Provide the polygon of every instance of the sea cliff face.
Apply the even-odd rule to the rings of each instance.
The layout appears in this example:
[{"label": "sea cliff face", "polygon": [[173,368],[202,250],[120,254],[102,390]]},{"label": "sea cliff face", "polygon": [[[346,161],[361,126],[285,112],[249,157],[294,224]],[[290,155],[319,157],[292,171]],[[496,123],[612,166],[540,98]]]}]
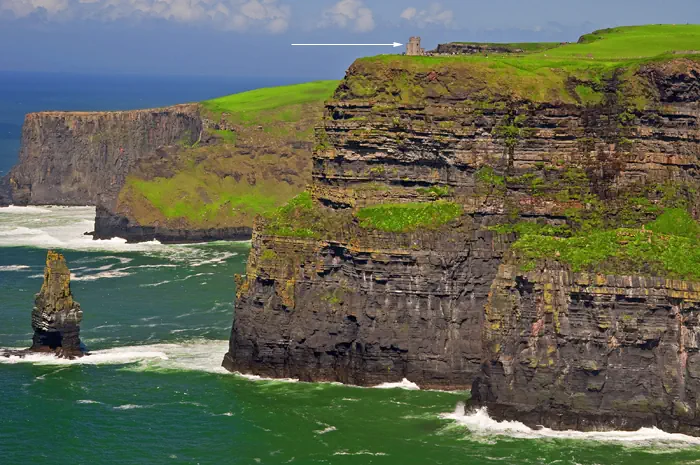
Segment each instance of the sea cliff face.
[{"label": "sea cliff face", "polygon": [[369,385],[406,378],[424,387],[473,388],[473,405],[487,405],[493,417],[561,428],[635,427],[654,425],[698,435],[694,390],[695,312],[700,275],[694,250],[700,228],[697,222],[700,142],[700,65],[689,57],[675,56],[605,71],[596,76],[570,69],[508,72],[506,58],[495,65],[462,59],[387,57],[357,60],[327,105],[323,126],[317,130],[312,185],[308,192],[256,224],[246,276],[237,277],[238,293],[230,346],[223,363],[225,368],[264,375]]},{"label": "sea cliff face", "polygon": [[612,426],[618,429],[633,429],[653,425],[666,430],[698,435],[700,431],[697,394],[700,387],[700,357],[698,353],[700,282],[654,277],[575,273],[551,263],[543,270],[524,272],[511,265],[501,265],[493,284],[485,312],[484,341],[484,374],[475,381],[471,396],[474,401],[489,408],[490,414],[500,418],[517,418],[529,423],[559,429],[598,429]]},{"label": "sea cliff face", "polygon": [[45,112],[28,114],[23,125],[21,150],[18,164],[10,172],[7,182],[11,190],[12,202],[19,205],[55,204],[60,205],[95,205],[99,203],[111,203],[125,183],[126,177],[140,159],[151,155],[157,147],[175,144],[180,141],[192,144],[198,139],[203,128],[197,103],[157,109],[111,112]]}]

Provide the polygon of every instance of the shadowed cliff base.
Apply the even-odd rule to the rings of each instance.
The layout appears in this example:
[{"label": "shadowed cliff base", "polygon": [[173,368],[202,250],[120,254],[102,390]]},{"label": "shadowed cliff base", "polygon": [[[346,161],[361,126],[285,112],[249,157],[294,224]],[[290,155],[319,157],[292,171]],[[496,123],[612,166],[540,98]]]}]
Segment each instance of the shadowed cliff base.
[{"label": "shadowed cliff base", "polygon": [[237,277],[237,301],[229,351],[224,360],[225,368],[259,375],[370,385],[406,378],[424,387],[469,388],[476,379],[474,404],[488,406],[498,418],[518,419],[533,427],[542,422],[554,428],[635,428],[653,425],[697,435],[700,416],[696,400],[700,379],[695,372],[697,345],[698,232],[700,62],[689,43],[700,43],[700,26],[646,26],[600,31],[583,37],[579,44],[524,48],[522,53],[457,56],[381,56],[356,60],[327,105],[322,127],[317,128],[311,187],[286,205],[256,221],[246,275]]}]

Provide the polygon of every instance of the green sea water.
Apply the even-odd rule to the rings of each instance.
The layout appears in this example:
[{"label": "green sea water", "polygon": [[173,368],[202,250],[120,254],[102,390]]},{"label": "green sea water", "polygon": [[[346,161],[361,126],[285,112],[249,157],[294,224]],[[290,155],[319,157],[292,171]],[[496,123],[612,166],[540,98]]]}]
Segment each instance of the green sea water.
[{"label": "green sea water", "polygon": [[92,208],[25,208],[0,209],[0,347],[27,347],[31,339],[30,315],[34,294],[40,289],[46,249],[50,247],[64,252],[74,276],[71,287],[85,314],[80,336],[93,354],[78,361],[55,360],[47,356],[0,360],[0,464],[474,464],[631,464],[700,464],[700,440],[649,429],[631,433],[589,433],[534,431],[517,423],[494,423],[485,412],[463,412],[459,405],[469,394],[389,388],[385,389],[263,380],[228,373],[220,368],[233,318],[234,274],[244,272],[249,243],[167,246],[154,243],[128,245],[119,240],[94,242],[81,234],[91,229]]}]

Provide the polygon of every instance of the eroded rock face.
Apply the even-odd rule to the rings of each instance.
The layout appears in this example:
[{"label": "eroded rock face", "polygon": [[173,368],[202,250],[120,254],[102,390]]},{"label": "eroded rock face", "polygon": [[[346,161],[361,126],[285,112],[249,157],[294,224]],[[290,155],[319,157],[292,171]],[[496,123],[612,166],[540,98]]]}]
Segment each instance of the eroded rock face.
[{"label": "eroded rock face", "polygon": [[74,300],[70,287],[70,272],[67,266],[64,256],[53,251],[48,251],[43,284],[40,291],[36,296],[34,308],[32,312],[32,326],[34,333],[31,351],[44,352],[52,352],[61,357],[78,357],[83,355],[79,335],[82,312],[79,303]]},{"label": "eroded rock face", "polygon": [[468,389],[480,366],[481,351],[480,336],[482,309],[506,243],[489,231],[480,231],[478,222],[467,221],[448,233],[420,232],[399,235],[364,231],[352,225],[338,241],[321,242],[254,234],[247,279],[238,281],[239,293],[230,349],[223,366],[232,371],[250,372],[273,377],[291,377],[309,381],[337,381],[360,385],[374,385],[408,378],[424,387]]},{"label": "eroded rock face", "polygon": [[51,112],[31,113],[26,116],[22,131],[22,144],[18,163],[11,171],[6,181],[11,191],[12,203],[19,205],[35,204],[82,205],[110,204],[114,201],[128,174],[137,161],[151,155],[156,148],[181,141],[191,144],[199,138],[202,127],[198,104],[192,104],[156,109],[110,112]]},{"label": "eroded rock face", "polygon": [[698,406],[700,388],[698,343],[700,306],[700,283],[651,277],[573,273],[552,262],[545,269],[523,273],[515,266],[502,264],[492,286],[486,308],[483,328],[484,373],[476,379],[472,391],[472,403],[488,407],[491,416],[500,420],[513,419],[557,429],[593,430],[610,427],[632,431],[644,426],[654,426],[667,430],[700,435],[700,413]]},{"label": "eroded rock face", "polygon": [[[672,279],[648,268],[645,278],[623,271],[621,263],[609,262],[610,273],[583,275],[552,258],[525,274],[513,262],[511,245],[519,235],[498,225],[528,222],[555,227],[571,224],[573,215],[585,215],[594,201],[607,207],[599,220],[614,227],[632,227],[653,220],[632,197],[653,206],[662,205],[665,186],[674,186],[672,196],[697,218],[700,181],[697,64],[682,62],[653,65],[623,79],[615,75],[600,88],[601,100],[591,105],[569,91],[575,101],[521,102],[498,96],[485,104],[473,101],[489,89],[461,77],[460,71],[447,66],[427,73],[358,61],[350,70],[327,109],[323,128],[318,131],[311,194],[323,225],[300,224],[298,232],[270,228],[266,220],[256,224],[246,277],[239,277],[235,319],[224,365],[229,370],[367,385],[406,378],[425,387],[473,388],[475,405],[485,405],[497,419],[518,419],[531,426],[542,424],[555,428],[635,428],[656,425],[668,430],[698,434],[696,366],[698,283]],[[363,226],[357,211],[369,205],[430,201],[430,195],[461,205],[465,215],[450,224],[411,232],[385,232]],[[618,97],[632,83],[646,89],[656,100],[644,109],[634,108]]]}]

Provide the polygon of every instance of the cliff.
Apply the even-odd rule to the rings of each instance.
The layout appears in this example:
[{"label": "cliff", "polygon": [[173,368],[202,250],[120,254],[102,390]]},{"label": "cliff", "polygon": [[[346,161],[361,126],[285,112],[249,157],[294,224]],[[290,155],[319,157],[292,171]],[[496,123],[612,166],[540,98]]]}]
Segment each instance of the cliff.
[{"label": "cliff", "polygon": [[0,205],[17,204],[97,205],[94,239],[122,237],[131,242],[158,240],[164,242],[190,242],[250,239],[254,215],[268,213],[301,192],[310,179],[314,128],[322,117],[324,100],[328,98],[337,84],[334,80],[255,90],[202,102],[157,109],[111,112],[46,112],[27,115],[23,128],[20,161],[0,184]]},{"label": "cliff", "polygon": [[274,210],[303,190],[311,176],[311,156],[313,145],[313,127],[321,121],[324,100],[328,98],[338,83],[332,80],[254,90],[206,101],[199,104],[203,130],[196,141],[180,141],[176,144],[157,148],[151,156],[142,158],[130,171],[111,202],[101,202],[97,209],[94,237],[99,239],[117,236],[133,241],[157,239],[162,242],[189,242],[250,239],[254,216]]},{"label": "cliff", "polygon": [[18,205],[36,204],[81,205],[95,205],[102,201],[107,202],[116,197],[133,167],[143,158],[148,156],[159,147],[182,141],[193,144],[198,138],[203,128],[197,104],[156,109],[112,112],[53,112],[31,113],[26,116],[22,131],[22,142],[18,164],[10,171],[7,182],[11,190],[12,202]]},{"label": "cliff", "polygon": [[264,375],[369,385],[406,378],[424,387],[473,388],[473,404],[488,406],[493,417],[564,428],[663,426],[669,430],[700,434],[695,406],[694,315],[699,274],[698,178],[700,66],[695,55],[667,51],[690,50],[700,37],[698,26],[649,26],[599,31],[574,44],[525,50],[523,54],[461,57],[374,57],[355,61],[327,105],[323,126],[317,130],[310,190],[256,223],[247,274],[238,278],[236,313],[225,368]]},{"label": "cliff", "polygon": [[79,357],[83,355],[79,334],[82,317],[82,311],[79,304],[74,299],[70,287],[70,273],[63,255],[50,250],[47,255],[44,279],[40,292],[36,295],[35,306],[32,313],[33,344],[29,351],[42,352],[54,352],[57,356],[68,358]]}]

